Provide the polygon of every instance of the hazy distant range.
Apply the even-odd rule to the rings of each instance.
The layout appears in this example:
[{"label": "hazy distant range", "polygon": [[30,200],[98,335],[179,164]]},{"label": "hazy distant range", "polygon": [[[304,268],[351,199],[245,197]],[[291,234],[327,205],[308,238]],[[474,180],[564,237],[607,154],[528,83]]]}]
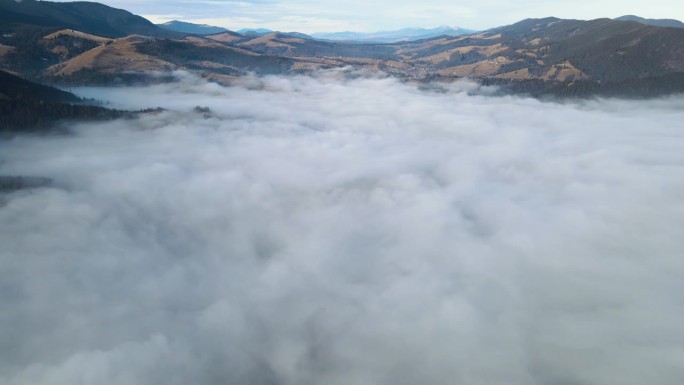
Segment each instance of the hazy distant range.
[{"label": "hazy distant range", "polygon": [[[406,41],[414,41],[442,36],[459,36],[466,35],[478,32],[479,31],[443,25],[435,28],[405,28],[397,30],[373,32],[368,33],[347,31],[343,32],[324,32],[307,35],[299,33],[289,33],[301,37],[305,37],[333,41],[348,41],[374,43],[392,43]],[[211,35],[230,31],[225,28],[201,24],[196,24],[175,20],[158,25],[159,27],[178,32],[202,35]],[[273,30],[261,28],[255,29],[242,29],[236,32],[245,35],[265,35],[274,32]]]}]

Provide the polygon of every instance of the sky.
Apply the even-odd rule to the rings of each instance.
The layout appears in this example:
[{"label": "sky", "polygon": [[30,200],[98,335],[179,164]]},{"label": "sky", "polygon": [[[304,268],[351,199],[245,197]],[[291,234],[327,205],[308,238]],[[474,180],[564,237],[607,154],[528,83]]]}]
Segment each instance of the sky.
[{"label": "sky", "polygon": [[143,88],[75,88],[79,95],[108,101],[116,108],[164,107],[166,111],[113,122],[68,124],[69,135],[29,135],[0,140],[0,175],[51,178],[51,186],[0,194],[0,380],[3,385],[202,385],[247,384],[279,385],[420,384],[520,385],[539,384],[673,385],[684,379],[684,226],[684,100],[681,96],[649,100],[590,100],[564,104],[519,97],[490,97],[491,89],[464,82],[419,88],[388,77],[332,70],[308,76],[244,78],[227,88],[178,72],[179,82]]},{"label": "sky", "polygon": [[105,4],[126,9],[158,23],[176,19],[219,26],[234,30],[245,28],[266,28],[284,31],[294,31],[306,33],[348,31],[371,32],[409,27],[434,27],[445,25],[481,30],[513,23],[526,18],[554,16],[562,18],[593,19],[603,17],[613,18],[629,14],[650,18],[673,18],[684,20],[684,3],[679,0],[654,0],[646,2],[634,0],[576,0],[572,1],[524,0],[511,1],[499,0],[458,1],[446,0],[417,1],[401,0],[382,0],[374,1],[358,0],[336,1],[298,0],[204,0],[194,1],[172,0],[104,0]]}]

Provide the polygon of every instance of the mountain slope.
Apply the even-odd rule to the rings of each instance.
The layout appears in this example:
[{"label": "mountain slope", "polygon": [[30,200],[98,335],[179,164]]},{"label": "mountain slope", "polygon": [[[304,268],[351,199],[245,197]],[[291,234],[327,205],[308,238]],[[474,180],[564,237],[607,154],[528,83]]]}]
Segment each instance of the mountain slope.
[{"label": "mountain slope", "polygon": [[49,102],[65,102],[70,103],[79,101],[79,98],[68,92],[60,90],[56,88],[35,83],[4,71],[0,70],[0,100],[34,99]]},{"label": "mountain slope", "polygon": [[122,72],[168,71],[178,68],[170,63],[151,56],[142,54],[137,51],[137,46],[146,42],[153,41],[157,39],[133,35],[126,38],[116,39],[107,44],[101,45],[62,63],[50,67],[47,71],[50,75],[62,77],[67,77],[75,74],[81,71],[86,70],[103,74],[114,74]]},{"label": "mountain slope", "polygon": [[124,83],[137,82],[162,81],[166,78],[158,74],[180,69],[190,70],[208,74],[237,76],[252,72],[259,74],[278,74],[288,72],[301,60],[271,55],[267,55],[202,37],[194,36],[181,40],[162,39],[133,35],[128,37],[113,40],[108,44],[101,45],[73,58],[49,67],[44,74],[54,82],[65,84],[95,84],[106,85],[114,82]]},{"label": "mountain slope", "polygon": [[[587,21],[549,18],[545,19],[531,19],[491,31],[501,35],[502,43],[511,49],[507,52],[516,64],[508,68],[528,68],[532,71],[545,69],[548,65],[568,62],[592,79],[599,81],[613,81],[660,76],[670,73],[684,71],[684,30],[649,26],[641,24],[602,19]],[[521,56],[515,57],[514,52]]]},{"label": "mountain slope", "polygon": [[158,27],[168,30],[183,33],[199,35],[208,35],[224,33],[230,30],[220,27],[212,26],[204,24],[196,24],[174,20],[166,23],[161,24],[157,24]]},{"label": "mountain slope", "polygon": [[159,28],[147,20],[124,10],[113,8],[100,3],[88,2],[53,2],[47,1],[25,0],[18,2],[14,0],[0,0],[0,29],[5,33],[14,32],[24,27],[43,27],[59,29],[74,29],[86,33],[107,37],[122,37],[133,34],[164,37],[180,37],[179,33],[166,30]]},{"label": "mountain slope", "polygon": [[26,131],[36,131],[48,128],[57,121],[78,119],[79,120],[103,120],[117,118],[131,114],[127,112],[112,110],[97,106],[78,104],[81,100],[73,94],[51,87],[32,82],[0,70],[0,134],[5,134]]},{"label": "mountain slope", "polygon": [[614,19],[620,21],[632,21],[647,25],[661,27],[684,28],[684,23],[678,20],[670,19],[648,19],[633,15],[627,15]]}]

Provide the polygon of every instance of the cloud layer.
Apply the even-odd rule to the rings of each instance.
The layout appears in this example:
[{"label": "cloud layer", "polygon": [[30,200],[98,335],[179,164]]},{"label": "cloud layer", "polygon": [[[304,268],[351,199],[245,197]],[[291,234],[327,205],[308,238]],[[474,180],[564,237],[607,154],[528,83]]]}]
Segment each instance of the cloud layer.
[{"label": "cloud layer", "polygon": [[[312,384],[671,384],[684,377],[684,279],[684,180],[683,99],[630,102],[605,100],[565,105],[521,98],[468,95],[466,83],[426,91],[388,78],[360,77],[350,80],[332,71],[315,77],[248,78],[230,89],[189,77],[176,84],[137,89],[81,89],[81,95],[110,99],[114,107],[166,107],[168,111],[134,120],[74,125],[72,136],[22,137],[0,143],[1,174],[49,177],[55,181],[51,187],[16,192],[0,197],[0,383],[11,385]],[[211,107],[211,113],[194,111],[195,105]]]}]

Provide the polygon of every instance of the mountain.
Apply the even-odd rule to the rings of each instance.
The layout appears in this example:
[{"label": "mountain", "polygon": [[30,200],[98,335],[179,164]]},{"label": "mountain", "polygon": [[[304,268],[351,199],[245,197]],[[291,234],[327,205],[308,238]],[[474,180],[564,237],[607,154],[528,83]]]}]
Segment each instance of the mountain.
[{"label": "mountain", "polygon": [[175,20],[165,23],[156,25],[161,28],[172,31],[190,34],[201,35],[206,35],[219,34],[224,32],[228,32],[230,30],[220,27],[212,26],[204,24],[196,24]]},{"label": "mountain", "polygon": [[[116,39],[107,44],[101,45],[82,54],[44,69],[43,75],[51,81],[63,84],[75,84],[102,85],[159,82],[168,80],[170,77],[160,77],[159,74],[181,69],[193,71],[210,76],[233,77],[252,72],[259,74],[275,74],[286,73],[301,60],[279,56],[262,54],[230,44],[199,36],[191,36],[181,40],[163,39],[132,35],[126,38]],[[226,33],[214,36],[227,36]]]},{"label": "mountain", "polygon": [[580,96],[593,95],[641,97],[684,92],[684,30],[604,19],[586,21],[547,18],[543,19],[530,19],[508,26],[488,31],[500,38],[492,42],[507,48],[497,53],[498,68],[485,77],[490,84],[506,84],[516,91],[522,91],[535,95],[547,93],[565,96]]},{"label": "mountain", "polygon": [[[13,74],[0,70],[0,134],[10,134],[14,132],[43,130],[49,128],[56,122],[63,120],[106,120],[131,115],[131,113],[107,109],[102,107],[90,105],[84,105],[79,98],[68,92],[26,80]],[[7,178],[0,177],[0,188],[7,187]],[[16,179],[13,184],[22,181]]]},{"label": "mountain", "polygon": [[122,37],[133,34],[163,37],[178,37],[183,36],[178,33],[159,28],[149,21],[127,11],[110,7],[103,4],[91,2],[58,2],[27,0],[20,1],[12,0],[0,0],[0,31],[6,34],[33,28],[54,29],[72,29],[91,34],[106,37]]},{"label": "mountain", "polygon": [[670,19],[647,19],[637,16],[631,15],[627,15],[614,19],[620,21],[632,21],[647,25],[654,26],[663,27],[684,28],[684,23],[678,20]]},{"label": "mountain", "polygon": [[275,32],[275,31],[267,29],[259,28],[255,29],[241,29],[237,31],[239,34],[246,35],[266,35]]},{"label": "mountain", "polygon": [[433,29],[413,28],[408,28],[392,31],[384,31],[372,33],[347,32],[319,33],[313,34],[312,37],[319,39],[335,41],[371,42],[380,43],[393,43],[405,41],[413,41],[432,38],[440,36],[460,36],[474,33],[477,31],[458,28],[452,28],[448,26],[441,26]]},{"label": "mountain", "polygon": [[539,75],[551,65],[558,65],[568,67],[556,72],[570,71],[570,66],[585,77],[599,81],[619,81],[665,75],[676,72],[684,72],[684,30],[671,28],[663,28],[634,23],[628,23],[606,19],[599,19],[587,21],[547,18],[545,19],[529,19],[515,24],[489,31],[501,35],[500,42],[509,49],[505,52],[509,62],[502,67],[506,70],[519,70],[527,69],[530,74]]}]

